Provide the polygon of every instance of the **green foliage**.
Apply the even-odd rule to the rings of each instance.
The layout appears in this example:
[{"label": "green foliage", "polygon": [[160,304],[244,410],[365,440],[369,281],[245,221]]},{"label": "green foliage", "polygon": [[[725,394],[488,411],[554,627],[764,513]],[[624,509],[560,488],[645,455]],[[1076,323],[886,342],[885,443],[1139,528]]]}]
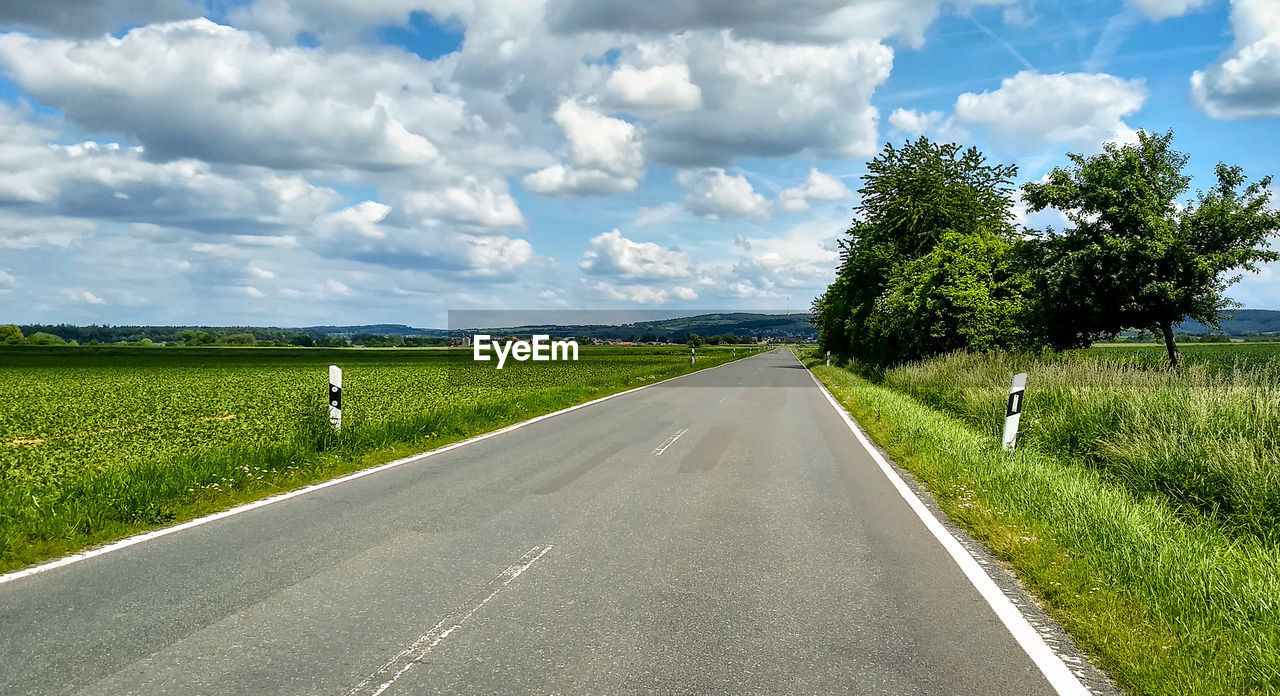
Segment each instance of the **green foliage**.
[{"label": "green foliage", "polygon": [[1268,210],[1270,176],[1248,184],[1240,168],[1219,164],[1216,169],[1217,185],[1187,206],[1179,206],[1176,199],[1188,190],[1189,180],[1182,172],[1189,158],[1171,147],[1173,132],[1155,135],[1139,131],[1137,143],[1122,145],[1108,143],[1101,154],[1089,157],[1072,153],[1070,169],[1056,168],[1044,182],[1024,185],[1024,197],[1033,212],[1052,206],[1064,212],[1074,227],[1061,234],[1046,234],[1032,254],[1040,273],[1036,285],[1038,327],[1048,344],[1058,348],[1077,347],[1132,327],[1161,332],[1165,340],[1171,366],[1179,366],[1173,327],[1188,317],[1217,329],[1223,310],[1232,305],[1223,292],[1239,277],[1228,275],[1237,270],[1256,270],[1258,263],[1280,258],[1267,249],[1267,237],[1280,230],[1280,212]]},{"label": "green foliage", "polygon": [[26,339],[26,343],[29,345],[41,346],[62,345],[66,343],[62,338],[52,334],[42,332],[38,332],[33,334]]},{"label": "green foliage", "polygon": [[841,246],[841,263],[836,280],[814,304],[814,324],[819,327],[821,348],[882,364],[918,358],[960,348],[986,349],[1016,345],[1020,338],[1015,319],[1021,311],[1024,280],[1013,251],[1015,235],[1012,223],[1011,178],[1017,174],[1015,166],[988,164],[981,152],[951,144],[936,144],[924,138],[897,148],[890,143],[867,167],[858,215]]},{"label": "green foliage", "polygon": [[25,343],[25,338],[21,330],[15,325],[9,324],[0,326],[0,345],[16,345]]},{"label": "green foliage", "polygon": [[255,338],[251,333],[238,333],[227,336],[219,341],[221,343],[225,345],[238,346],[254,346],[257,342]]}]

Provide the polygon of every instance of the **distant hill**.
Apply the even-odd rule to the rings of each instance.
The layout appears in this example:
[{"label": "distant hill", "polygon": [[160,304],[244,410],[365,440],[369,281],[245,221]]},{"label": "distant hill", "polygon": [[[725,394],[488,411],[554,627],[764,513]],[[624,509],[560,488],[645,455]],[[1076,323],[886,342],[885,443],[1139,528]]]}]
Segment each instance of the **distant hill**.
[{"label": "distant hill", "polygon": [[376,324],[372,325],[334,326],[317,326],[299,327],[294,330],[315,334],[338,335],[352,336],[360,334],[391,335],[396,334],[403,336],[446,336],[449,332],[444,329],[416,328],[406,325],[394,324]]},{"label": "distant hill", "polygon": [[[1276,310],[1242,309],[1228,314],[1229,318],[1221,322],[1222,331],[1231,336],[1238,336],[1252,334],[1280,334],[1280,311]],[[1178,327],[1178,332],[1197,335],[1213,333],[1212,329],[1199,322],[1187,321]]]},{"label": "distant hill", "polygon": [[474,327],[496,335],[508,334],[523,335],[538,333],[585,338],[624,340],[642,340],[646,335],[661,340],[671,339],[683,340],[686,335],[719,336],[729,334],[745,337],[773,338],[816,339],[818,330],[809,322],[812,315],[807,313],[779,314],[744,313],[709,314],[611,325],[597,324],[575,325],[528,325],[505,327]]}]

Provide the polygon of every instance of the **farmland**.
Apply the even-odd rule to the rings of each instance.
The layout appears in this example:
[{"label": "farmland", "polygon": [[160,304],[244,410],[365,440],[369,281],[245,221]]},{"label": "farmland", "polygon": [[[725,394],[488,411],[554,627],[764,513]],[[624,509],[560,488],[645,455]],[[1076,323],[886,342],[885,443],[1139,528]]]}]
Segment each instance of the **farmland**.
[{"label": "farmland", "polygon": [[[0,370],[0,458],[0,570],[76,547],[340,473],[389,457],[435,446],[592,398],[692,370],[684,347],[584,348],[577,363],[509,363],[502,371],[471,361],[468,350],[153,349],[127,348],[5,349]],[[344,429],[336,434],[328,428],[325,401],[328,364],[344,368]],[[733,348],[700,349],[699,369],[731,359]]]}]

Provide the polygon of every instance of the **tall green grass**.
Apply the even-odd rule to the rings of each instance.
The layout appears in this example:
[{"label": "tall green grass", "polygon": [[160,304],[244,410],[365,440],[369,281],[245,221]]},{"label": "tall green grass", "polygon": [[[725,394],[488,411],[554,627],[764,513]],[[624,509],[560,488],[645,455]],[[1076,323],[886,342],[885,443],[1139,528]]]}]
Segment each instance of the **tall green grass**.
[{"label": "tall green grass", "polygon": [[1271,364],[1251,365],[1190,364],[1182,373],[1173,373],[1142,361],[1074,354],[1044,356],[959,353],[887,370],[879,377],[884,386],[958,417],[993,438],[1001,431],[1010,378],[1016,371],[1030,373],[1018,445],[1093,467],[1135,492],[1164,495],[1186,514],[1208,516],[1230,532],[1254,535],[1273,542],[1280,541],[1280,370]]},{"label": "tall green grass", "polygon": [[[1131,694],[1280,694],[1280,547],[1256,538],[1229,534],[1215,519],[1179,514],[1164,494],[1143,493],[1122,481],[1139,473],[1122,476],[1046,452],[1064,438],[1075,440],[1069,447],[1115,455],[1097,442],[1110,442],[1130,460],[1147,459],[1108,436],[1107,425],[1131,428],[1154,442],[1158,428],[1172,429],[1170,449],[1185,453],[1196,429],[1179,418],[1209,414],[1236,424],[1236,430],[1204,447],[1237,455],[1231,476],[1246,476],[1244,463],[1259,455],[1236,453],[1227,445],[1247,433],[1238,426],[1266,415],[1248,410],[1242,397],[1225,398],[1223,406],[1202,393],[1188,404],[1178,398],[1204,388],[1205,376],[1189,376],[1191,387],[1166,376],[1131,372],[1123,366],[1036,361],[1029,358],[955,356],[889,372],[884,386],[875,384],[844,369],[822,366],[816,357],[807,363],[878,444],[931,489],[944,511],[1011,565],[1079,644]],[[1040,409],[1039,422],[1026,432],[1037,444],[1009,454],[1001,450],[993,419],[1002,409],[1010,368],[1032,368],[1032,385],[1039,384],[1038,404],[1028,395],[1027,413]],[[1124,400],[1105,395],[1110,388],[1167,412],[1157,420],[1141,420]],[[1143,389],[1159,387],[1163,395],[1146,399]],[[1088,434],[1068,436],[1073,427],[1086,427]],[[1236,387],[1261,378],[1240,376]]]}]

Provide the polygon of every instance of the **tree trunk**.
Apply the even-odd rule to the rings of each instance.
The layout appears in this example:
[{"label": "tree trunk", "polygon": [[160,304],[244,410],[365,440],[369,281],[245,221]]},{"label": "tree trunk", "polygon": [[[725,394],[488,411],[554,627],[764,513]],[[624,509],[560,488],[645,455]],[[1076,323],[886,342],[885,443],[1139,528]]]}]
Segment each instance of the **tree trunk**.
[{"label": "tree trunk", "polygon": [[1175,342],[1172,324],[1172,322],[1165,321],[1160,324],[1160,328],[1163,335],[1168,356],[1170,369],[1176,372],[1180,370],[1180,359],[1178,349]]}]

